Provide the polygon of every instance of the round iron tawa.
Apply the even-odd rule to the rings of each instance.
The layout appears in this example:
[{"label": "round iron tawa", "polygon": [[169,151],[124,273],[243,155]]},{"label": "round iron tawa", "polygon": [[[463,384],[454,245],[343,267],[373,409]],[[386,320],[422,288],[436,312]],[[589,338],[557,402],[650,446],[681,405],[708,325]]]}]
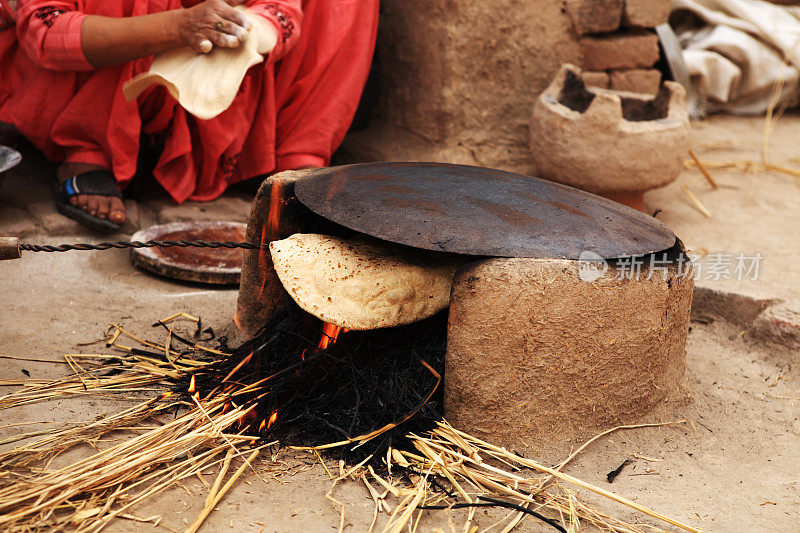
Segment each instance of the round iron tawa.
[{"label": "round iron tawa", "polygon": [[[243,250],[223,248],[171,247],[167,248],[144,248],[131,250],[131,259],[134,265],[145,270],[173,279],[219,285],[238,284],[240,279]],[[226,241],[241,242],[245,240],[246,225],[238,222],[223,222],[203,221],[201,222],[181,222],[155,226],[138,231],[131,237],[131,241],[168,240],[176,241],[185,240]]]},{"label": "round iron tawa", "polygon": [[606,259],[649,254],[668,249],[676,243],[676,236],[666,225],[650,216],[607,199],[557,183],[503,171],[471,166],[433,163],[403,163],[385,162],[324,168],[313,171],[295,184],[295,194],[302,203],[318,215],[351,229],[388,241],[430,250],[481,256],[566,259],[578,259],[583,252],[593,252]]}]

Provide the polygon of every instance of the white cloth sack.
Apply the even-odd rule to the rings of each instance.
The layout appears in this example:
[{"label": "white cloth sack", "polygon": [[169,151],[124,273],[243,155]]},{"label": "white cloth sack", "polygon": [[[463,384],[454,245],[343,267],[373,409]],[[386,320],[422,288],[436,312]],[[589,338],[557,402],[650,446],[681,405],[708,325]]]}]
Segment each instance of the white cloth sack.
[{"label": "white cloth sack", "polygon": [[741,114],[761,114],[769,107],[774,88],[778,82],[784,84],[776,105],[796,105],[800,80],[800,9],[783,7],[759,0],[674,0],[671,23],[682,44],[683,53],[692,85],[704,101],[700,104],[708,111],[726,111]]}]

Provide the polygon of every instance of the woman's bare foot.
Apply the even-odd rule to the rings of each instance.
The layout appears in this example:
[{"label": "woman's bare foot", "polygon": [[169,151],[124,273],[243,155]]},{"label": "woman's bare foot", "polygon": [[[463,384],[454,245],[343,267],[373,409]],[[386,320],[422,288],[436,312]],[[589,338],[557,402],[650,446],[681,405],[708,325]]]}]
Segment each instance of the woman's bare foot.
[{"label": "woman's bare foot", "polygon": [[[126,219],[126,214],[125,207],[121,198],[97,195],[79,195],[71,196],[69,200],[70,204],[83,210],[94,216],[108,220],[114,223],[123,224]],[[60,165],[57,170],[57,177],[60,182],[64,182],[75,175],[93,170],[104,169],[99,165],[84,163],[73,163],[65,162]]]}]

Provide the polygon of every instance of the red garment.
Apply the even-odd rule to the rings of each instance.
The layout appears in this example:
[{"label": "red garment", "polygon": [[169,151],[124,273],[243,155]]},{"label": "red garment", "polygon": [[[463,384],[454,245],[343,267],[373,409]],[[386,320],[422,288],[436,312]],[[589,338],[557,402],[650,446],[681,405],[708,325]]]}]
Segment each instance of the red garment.
[{"label": "red garment", "polygon": [[85,59],[80,44],[80,25],[87,14],[120,17],[140,15],[194,5],[200,0],[20,0],[16,16],[16,38],[11,30],[0,32],[0,121],[12,123],[51,160],[100,164],[111,169],[123,186],[135,173],[141,132],[166,135],[165,148],[153,174],[176,201],[215,199],[231,184],[249,178],[300,166],[326,166],[352,120],[371,62],[377,26],[378,0],[249,0],[245,5],[273,23],[279,32],[278,45],[265,62],[249,70],[231,107],[211,120],[203,121],[185,112],[163,87],[144,93],[137,102],[127,102],[120,90],[125,81],[149,68],[152,58],[141,59],[118,66],[94,70]]}]

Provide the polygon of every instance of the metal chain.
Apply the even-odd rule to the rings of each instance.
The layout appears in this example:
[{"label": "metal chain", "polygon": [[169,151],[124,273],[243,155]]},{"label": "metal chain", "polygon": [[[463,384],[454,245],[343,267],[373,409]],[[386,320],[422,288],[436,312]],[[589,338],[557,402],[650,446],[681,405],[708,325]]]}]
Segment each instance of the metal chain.
[{"label": "metal chain", "polygon": [[82,243],[55,245],[39,245],[24,243],[19,244],[20,251],[41,252],[63,252],[75,250],[83,251],[86,250],[105,250],[113,248],[121,249],[130,248],[178,247],[227,248],[232,249],[236,248],[255,249],[259,249],[261,246],[246,242],[189,240],[173,241],[168,240],[162,241],[153,240],[145,242],[137,241],[129,241],[103,242],[95,244]]}]

